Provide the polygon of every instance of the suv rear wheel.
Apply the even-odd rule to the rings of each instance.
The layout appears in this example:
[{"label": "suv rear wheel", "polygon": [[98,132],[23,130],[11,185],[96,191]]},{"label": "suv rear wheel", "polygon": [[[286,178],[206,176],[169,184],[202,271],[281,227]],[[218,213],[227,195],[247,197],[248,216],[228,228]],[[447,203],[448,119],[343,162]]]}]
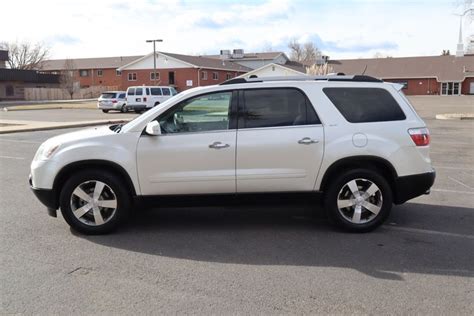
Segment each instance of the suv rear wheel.
[{"label": "suv rear wheel", "polygon": [[330,183],[325,195],[324,201],[325,209],[330,220],[340,227],[353,232],[365,232],[373,230],[382,224],[388,216],[392,207],[392,191],[386,179],[375,171],[366,169],[358,169],[354,170],[346,171]]},{"label": "suv rear wheel", "polygon": [[77,231],[86,234],[104,234],[113,231],[126,217],[131,204],[131,200],[126,188],[122,183],[121,179],[111,173],[97,170],[92,170],[74,174],[65,182],[60,195],[60,206],[62,214],[65,219],[70,226]]}]

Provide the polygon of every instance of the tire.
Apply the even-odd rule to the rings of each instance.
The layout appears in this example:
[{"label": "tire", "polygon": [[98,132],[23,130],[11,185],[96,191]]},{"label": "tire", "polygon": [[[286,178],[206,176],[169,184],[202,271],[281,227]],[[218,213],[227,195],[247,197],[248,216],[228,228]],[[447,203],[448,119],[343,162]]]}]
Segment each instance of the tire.
[{"label": "tire", "polygon": [[[127,218],[131,204],[131,197],[127,187],[120,178],[109,172],[92,169],[73,174],[64,184],[60,194],[60,208],[64,218],[71,228],[81,233],[89,235],[105,234],[113,231]],[[102,188],[98,199],[93,199],[94,190]]]},{"label": "tire", "polygon": [[121,109],[120,110],[121,113],[125,113],[128,112],[127,107],[126,109],[126,105],[122,105]]},{"label": "tire", "polygon": [[108,110],[103,109],[102,112],[104,113],[108,113],[110,111]]},{"label": "tire", "polygon": [[153,107],[155,107],[160,104],[160,102],[156,102]]},{"label": "tire", "polygon": [[140,114],[141,112],[141,110],[136,110],[138,109],[134,110],[135,113]]},{"label": "tire", "polygon": [[345,170],[341,175],[330,182],[324,196],[324,207],[330,221],[339,227],[352,232],[368,232],[373,230],[382,224],[386,220],[390,213],[393,201],[393,196],[391,188],[387,180],[376,171],[367,169]]}]

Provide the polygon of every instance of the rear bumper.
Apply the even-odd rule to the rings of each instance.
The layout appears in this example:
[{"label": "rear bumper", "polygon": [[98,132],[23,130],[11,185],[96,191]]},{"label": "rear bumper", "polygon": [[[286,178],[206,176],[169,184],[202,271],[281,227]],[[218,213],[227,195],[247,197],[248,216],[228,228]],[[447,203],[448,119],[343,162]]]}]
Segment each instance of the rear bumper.
[{"label": "rear bumper", "polygon": [[436,177],[436,173],[434,170],[431,172],[425,173],[407,176],[398,177],[395,181],[395,195],[394,204],[401,204],[411,199],[419,196],[424,194],[428,194],[430,189],[434,183]]},{"label": "rear bumper", "polygon": [[37,198],[42,204],[46,206],[49,215],[55,217],[57,216],[56,211],[59,207],[55,192],[51,189],[44,189],[34,188],[32,185],[31,174],[29,180],[30,187],[33,192]]}]

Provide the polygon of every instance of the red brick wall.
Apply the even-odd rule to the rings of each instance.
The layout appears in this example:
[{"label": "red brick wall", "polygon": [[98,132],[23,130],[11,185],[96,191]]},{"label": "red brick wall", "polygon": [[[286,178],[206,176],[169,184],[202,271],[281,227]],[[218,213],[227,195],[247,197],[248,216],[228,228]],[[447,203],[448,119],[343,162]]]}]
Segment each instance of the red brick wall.
[{"label": "red brick wall", "polygon": [[440,94],[440,83],[434,78],[424,78],[420,79],[384,79],[384,81],[391,82],[407,82],[408,84],[407,89],[403,89],[404,95],[421,95],[436,94]]},{"label": "red brick wall", "polygon": [[465,78],[461,86],[461,93],[466,95],[469,94],[470,94],[470,85],[473,81],[474,83],[474,77],[469,77],[471,78]]},{"label": "red brick wall", "polygon": [[[122,77],[116,75],[116,70],[111,68],[109,69],[102,69],[102,77],[98,76],[97,69],[88,69],[88,76],[80,77],[79,70],[74,71],[75,79],[80,82],[81,88],[93,86],[120,86],[122,82]],[[45,73],[59,73],[59,71],[48,71]]]},{"label": "red brick wall", "polygon": [[[218,84],[226,80],[226,74],[228,73],[233,77],[238,76],[244,72],[240,72],[206,69],[199,69],[199,74],[203,71],[207,71],[207,80],[200,79],[198,80],[198,68],[179,68],[175,69],[169,68],[171,69],[156,69],[160,76],[156,83],[158,85],[170,85],[169,80],[169,72],[174,72],[175,79],[175,83],[174,85],[178,91],[181,91],[195,87]],[[150,73],[152,73],[154,69],[148,69],[146,70],[125,70],[122,72],[121,89],[126,90],[129,86],[148,85],[153,85],[154,81],[150,79]],[[128,81],[128,73],[137,73],[137,81]],[[218,73],[218,80],[213,80],[212,75],[213,71]],[[189,86],[185,85],[187,80],[192,80],[193,85]]]}]

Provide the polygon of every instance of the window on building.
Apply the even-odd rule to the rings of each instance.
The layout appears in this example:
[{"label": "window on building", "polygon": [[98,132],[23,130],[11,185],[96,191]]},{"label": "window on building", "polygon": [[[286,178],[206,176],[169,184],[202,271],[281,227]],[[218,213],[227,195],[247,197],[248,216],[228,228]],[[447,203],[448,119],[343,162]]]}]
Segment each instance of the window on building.
[{"label": "window on building", "polygon": [[360,123],[386,121],[392,121],[403,120],[406,118],[398,103],[387,90],[379,88],[322,88],[325,94],[344,117],[348,121],[352,123]]},{"label": "window on building", "polygon": [[102,77],[103,75],[103,70],[99,69],[98,71],[97,69],[97,75],[98,77]]},{"label": "window on building", "polygon": [[230,80],[232,78],[232,74],[230,73],[226,73],[226,80]]},{"label": "window on building", "polygon": [[461,85],[459,82],[445,82],[441,83],[441,95],[460,95]]},{"label": "window on building", "polygon": [[160,80],[160,73],[158,72],[154,73],[156,72],[151,72],[150,75],[150,80],[154,81],[155,80]]},{"label": "window on building", "polygon": [[116,70],[116,76],[121,76],[122,74],[122,73],[120,70]]},{"label": "window on building", "polygon": [[5,94],[7,97],[11,97],[14,96],[14,87],[12,85],[9,85],[5,86]]},{"label": "window on building", "polygon": [[219,79],[218,72],[213,72],[212,75],[213,80],[218,80]]},{"label": "window on building", "polygon": [[170,85],[174,85],[175,83],[175,72],[171,72],[173,71],[169,72],[168,77],[168,82]]},{"label": "window on building", "polygon": [[229,109],[231,102],[232,92],[219,92],[195,97],[182,102],[160,116],[159,121],[163,133],[181,133],[200,132],[218,130],[227,130],[229,127]]},{"label": "window on building", "polygon": [[271,127],[320,124],[319,120],[312,105],[303,93],[297,89],[287,88],[276,88],[272,89],[266,89],[244,90],[244,104],[243,128],[250,128]]},{"label": "window on building", "polygon": [[201,71],[201,80],[207,80],[208,78],[208,76],[207,71]]},{"label": "window on building", "polygon": [[128,76],[128,81],[136,81],[137,79],[137,73],[129,73]]},{"label": "window on building", "polygon": [[89,71],[87,70],[80,70],[80,77],[85,77],[89,76]]}]

